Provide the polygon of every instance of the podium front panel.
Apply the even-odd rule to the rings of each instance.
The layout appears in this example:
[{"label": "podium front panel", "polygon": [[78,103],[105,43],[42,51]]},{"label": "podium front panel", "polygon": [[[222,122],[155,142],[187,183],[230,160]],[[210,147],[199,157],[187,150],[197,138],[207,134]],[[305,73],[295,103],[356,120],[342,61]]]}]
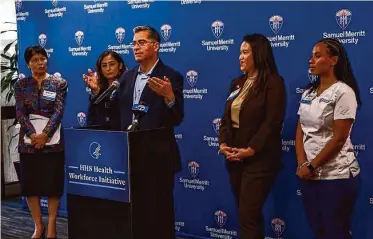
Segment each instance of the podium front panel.
[{"label": "podium front panel", "polygon": [[71,194],[124,202],[130,202],[128,161],[127,138],[127,133],[123,132],[74,129],[65,129],[64,132],[66,136],[65,145],[65,157],[67,184],[67,193]]}]

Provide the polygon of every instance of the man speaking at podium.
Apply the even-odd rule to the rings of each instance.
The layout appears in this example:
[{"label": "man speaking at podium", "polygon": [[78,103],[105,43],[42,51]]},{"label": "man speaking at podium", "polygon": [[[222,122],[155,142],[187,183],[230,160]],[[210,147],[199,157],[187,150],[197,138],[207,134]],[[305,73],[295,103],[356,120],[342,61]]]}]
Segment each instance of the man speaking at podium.
[{"label": "man speaking at podium", "polygon": [[[121,114],[121,124],[122,130],[127,130],[134,126],[134,120],[139,122],[137,124],[138,129],[143,130],[162,128],[172,128],[178,125],[182,122],[184,115],[183,84],[183,78],[181,74],[166,65],[159,59],[158,54],[160,47],[160,35],[152,26],[139,26],[134,29],[134,36],[132,44],[134,56],[139,65],[128,71],[123,74],[120,79],[119,98],[119,102]],[[175,138],[171,145],[169,154],[173,159],[169,175],[159,175],[159,187],[164,195],[160,196],[160,189],[149,189],[152,193],[157,195],[155,200],[164,206],[172,212],[172,217],[165,219],[170,222],[171,227],[169,230],[160,232],[156,227],[158,215],[167,214],[155,208],[150,209],[155,215],[151,218],[141,218],[147,225],[152,224],[151,229],[147,231],[143,229],[144,233],[149,233],[160,238],[175,238],[173,210],[174,210],[173,201],[174,174],[180,170],[180,155],[176,140]],[[140,116],[134,109],[146,109]],[[149,178],[143,180],[155,180]],[[153,227],[155,231],[151,232]]]}]

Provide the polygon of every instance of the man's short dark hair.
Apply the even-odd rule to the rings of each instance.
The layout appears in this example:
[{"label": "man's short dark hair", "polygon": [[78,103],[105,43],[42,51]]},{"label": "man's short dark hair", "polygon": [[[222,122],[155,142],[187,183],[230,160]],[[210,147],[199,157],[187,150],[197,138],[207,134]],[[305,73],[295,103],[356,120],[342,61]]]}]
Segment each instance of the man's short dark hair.
[{"label": "man's short dark hair", "polygon": [[134,34],[142,31],[147,31],[149,35],[149,38],[159,43],[160,43],[160,35],[157,30],[156,30],[152,27],[148,25],[144,26],[138,26],[133,29]]}]

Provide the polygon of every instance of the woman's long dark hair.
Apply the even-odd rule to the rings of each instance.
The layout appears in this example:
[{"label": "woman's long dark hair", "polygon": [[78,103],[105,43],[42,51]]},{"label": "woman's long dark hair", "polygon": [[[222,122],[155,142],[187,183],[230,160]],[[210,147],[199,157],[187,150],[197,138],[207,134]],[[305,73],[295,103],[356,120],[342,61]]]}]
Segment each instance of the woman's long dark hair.
[{"label": "woman's long dark hair", "polygon": [[96,70],[98,77],[98,84],[99,84],[101,89],[106,89],[108,86],[108,80],[104,75],[101,68],[101,65],[103,58],[110,55],[111,56],[117,61],[119,65],[122,64],[123,68],[119,70],[118,75],[117,77],[119,78],[127,69],[126,65],[125,65],[123,60],[120,55],[116,52],[114,51],[108,50],[101,53],[101,54],[97,60],[96,63]]},{"label": "woman's long dark hair", "polygon": [[256,79],[253,88],[254,92],[258,92],[263,90],[270,75],[278,75],[278,72],[270,42],[264,35],[258,34],[250,34],[243,37],[243,41],[248,43],[251,47],[253,55],[254,66],[258,72],[257,81]]},{"label": "woman's long dark hair", "polygon": [[[336,39],[328,38],[320,40],[315,44],[322,43],[327,47],[329,56],[338,56],[338,61],[334,68],[334,74],[338,81],[343,82],[352,88],[355,93],[356,98],[358,106],[362,105],[361,101],[358,85],[353,73],[349,59],[346,51],[342,43],[341,43]],[[321,82],[318,75],[315,82],[311,83],[308,87],[311,91],[315,91],[319,86]]]}]

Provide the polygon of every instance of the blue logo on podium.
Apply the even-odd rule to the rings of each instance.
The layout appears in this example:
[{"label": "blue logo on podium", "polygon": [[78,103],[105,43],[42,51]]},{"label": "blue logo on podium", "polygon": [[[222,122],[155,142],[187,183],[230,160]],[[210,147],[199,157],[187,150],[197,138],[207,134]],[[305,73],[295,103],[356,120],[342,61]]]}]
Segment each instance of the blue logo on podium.
[{"label": "blue logo on podium", "polygon": [[101,156],[101,146],[100,144],[96,142],[92,142],[89,147],[89,152],[92,158],[97,159]]}]

